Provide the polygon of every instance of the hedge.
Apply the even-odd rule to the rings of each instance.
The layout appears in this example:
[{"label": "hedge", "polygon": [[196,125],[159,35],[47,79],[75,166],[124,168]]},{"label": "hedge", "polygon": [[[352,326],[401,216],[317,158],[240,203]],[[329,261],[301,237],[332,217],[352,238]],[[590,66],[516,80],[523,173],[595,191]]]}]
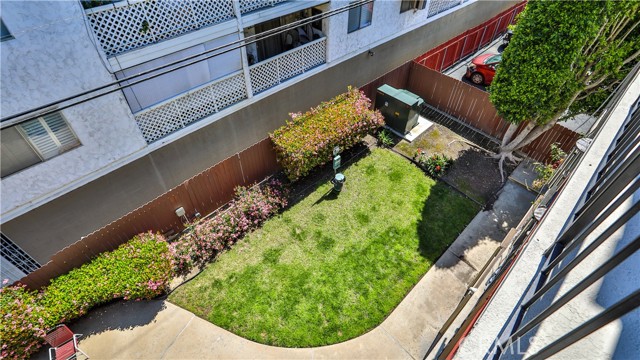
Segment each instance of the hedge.
[{"label": "hedge", "polygon": [[298,113],[290,114],[292,119],[284,126],[276,130],[270,137],[273,142],[278,160],[290,180],[294,181],[301,177],[306,175],[315,167],[323,164],[331,160],[334,147],[339,146],[342,150],[347,149],[359,142],[364,135],[384,125],[384,119],[379,111],[370,109],[371,103],[364,93],[355,88],[349,87],[348,91],[327,102],[325,102],[303,114]]},{"label": "hedge", "polygon": [[94,306],[119,298],[140,300],[153,298],[165,292],[173,276],[173,258],[166,240],[160,235],[144,232],[111,252],[101,254],[88,263],[52,280],[50,285],[38,291],[31,291],[20,285],[7,287],[0,289],[0,332],[3,342],[0,358],[19,359],[25,358],[38,349],[42,344],[45,331],[59,323],[66,322],[81,316]]},{"label": "hedge", "polygon": [[212,217],[201,221],[193,226],[181,237],[171,244],[171,251],[175,256],[176,273],[180,275],[187,275],[194,266],[202,266],[214,259],[220,251],[231,246],[245,234],[258,226],[287,205],[287,197],[280,181],[272,179],[263,187],[256,186],[251,188],[241,187],[236,188],[235,200],[231,202],[226,210]]}]

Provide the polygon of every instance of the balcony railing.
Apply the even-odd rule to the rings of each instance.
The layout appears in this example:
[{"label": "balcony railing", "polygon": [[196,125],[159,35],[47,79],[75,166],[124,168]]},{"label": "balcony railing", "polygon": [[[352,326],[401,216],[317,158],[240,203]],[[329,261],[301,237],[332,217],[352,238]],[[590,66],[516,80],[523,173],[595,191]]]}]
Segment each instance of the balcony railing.
[{"label": "balcony railing", "polygon": [[[101,6],[85,10],[89,22],[107,56],[115,55],[127,51],[135,49],[228,20],[235,17],[232,0],[199,1],[169,0],[129,0]],[[286,0],[240,0],[241,14],[275,5]]]},{"label": "balcony railing", "polygon": [[261,8],[262,8],[276,5],[287,0],[240,0],[239,2],[241,15]]},{"label": "balcony railing", "polygon": [[[243,71],[239,71],[200,86],[135,113],[137,123],[147,143],[151,143],[167,135],[183,128],[196,121],[220,111],[225,108],[248,98],[249,94]],[[254,93],[261,92],[307,71],[326,62],[326,38],[322,38],[301,46],[249,67],[251,85]]]},{"label": "balcony railing", "polygon": [[326,38],[322,38],[283,53],[254,65],[249,68],[252,88],[254,93],[258,93],[268,89],[281,83],[286,80],[301,74],[313,68],[326,62]]},{"label": "balcony railing", "polygon": [[429,4],[428,13],[428,17],[431,17],[452,8],[457,6],[470,0],[431,0]]},{"label": "balcony railing", "polygon": [[247,98],[247,92],[243,72],[239,71],[186,92],[135,114],[136,121],[147,143],[151,143],[196,121],[210,115],[218,112],[227,107]]}]

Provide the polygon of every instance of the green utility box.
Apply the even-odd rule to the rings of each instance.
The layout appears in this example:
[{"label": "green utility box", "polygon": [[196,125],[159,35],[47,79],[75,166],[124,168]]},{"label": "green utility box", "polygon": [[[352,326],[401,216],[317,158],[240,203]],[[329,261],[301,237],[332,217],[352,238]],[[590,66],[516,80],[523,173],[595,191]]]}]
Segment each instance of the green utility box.
[{"label": "green utility box", "polygon": [[387,125],[400,134],[406,134],[417,124],[420,110],[423,103],[423,99],[407,90],[397,89],[385,84],[377,89],[375,108],[380,110],[385,119]]}]

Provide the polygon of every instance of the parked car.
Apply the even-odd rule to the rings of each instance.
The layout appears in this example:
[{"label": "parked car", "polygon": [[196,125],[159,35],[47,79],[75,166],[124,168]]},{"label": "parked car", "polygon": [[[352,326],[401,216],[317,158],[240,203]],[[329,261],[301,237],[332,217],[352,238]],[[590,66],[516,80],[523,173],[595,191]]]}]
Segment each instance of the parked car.
[{"label": "parked car", "polygon": [[484,54],[472,59],[471,63],[467,65],[467,69],[465,77],[471,80],[474,84],[483,85],[490,85],[493,79],[495,72],[501,61],[502,57],[500,54]]}]

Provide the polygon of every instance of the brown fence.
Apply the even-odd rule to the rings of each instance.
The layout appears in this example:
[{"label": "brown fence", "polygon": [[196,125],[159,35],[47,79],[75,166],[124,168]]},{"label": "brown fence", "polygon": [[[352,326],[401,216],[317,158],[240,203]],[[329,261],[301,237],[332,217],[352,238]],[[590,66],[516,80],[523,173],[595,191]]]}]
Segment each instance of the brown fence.
[{"label": "brown fence", "polygon": [[[489,99],[488,93],[453,78],[414,62],[409,72],[409,79],[406,88],[424,99],[426,103],[456,118],[487,135],[501,140],[509,125],[499,115]],[[563,150],[568,151],[573,147],[580,135],[559,125],[555,126],[530,144],[521,150],[536,161],[547,161],[550,154],[550,145],[557,142]]]},{"label": "brown fence", "polygon": [[34,289],[48,284],[49,280],[83,264],[102,252],[112,250],[129,240],[136,234],[147,231],[166,233],[177,233],[184,228],[182,220],[175,215],[175,209],[183,207],[190,218],[197,212],[205,215],[214,211],[232,199],[234,187],[241,185],[249,185],[262,180],[279,169],[270,139],[268,138],[234,155],[187,180],[173,189],[100,229],[86,236],[55,254],[48,263],[19,281]]},{"label": "brown fence", "polygon": [[386,84],[399,89],[406,88],[411,70],[413,61],[408,62],[365,85],[360,88],[371,101],[375,101],[376,93],[377,88],[385,84]]},{"label": "brown fence", "polygon": [[501,36],[507,30],[507,26],[514,22],[516,15],[524,9],[526,2],[522,2],[506,10],[480,25],[469,30],[432,49],[414,60],[429,68],[440,71],[446,69],[459,61],[463,58],[474,53],[484,46]]}]

